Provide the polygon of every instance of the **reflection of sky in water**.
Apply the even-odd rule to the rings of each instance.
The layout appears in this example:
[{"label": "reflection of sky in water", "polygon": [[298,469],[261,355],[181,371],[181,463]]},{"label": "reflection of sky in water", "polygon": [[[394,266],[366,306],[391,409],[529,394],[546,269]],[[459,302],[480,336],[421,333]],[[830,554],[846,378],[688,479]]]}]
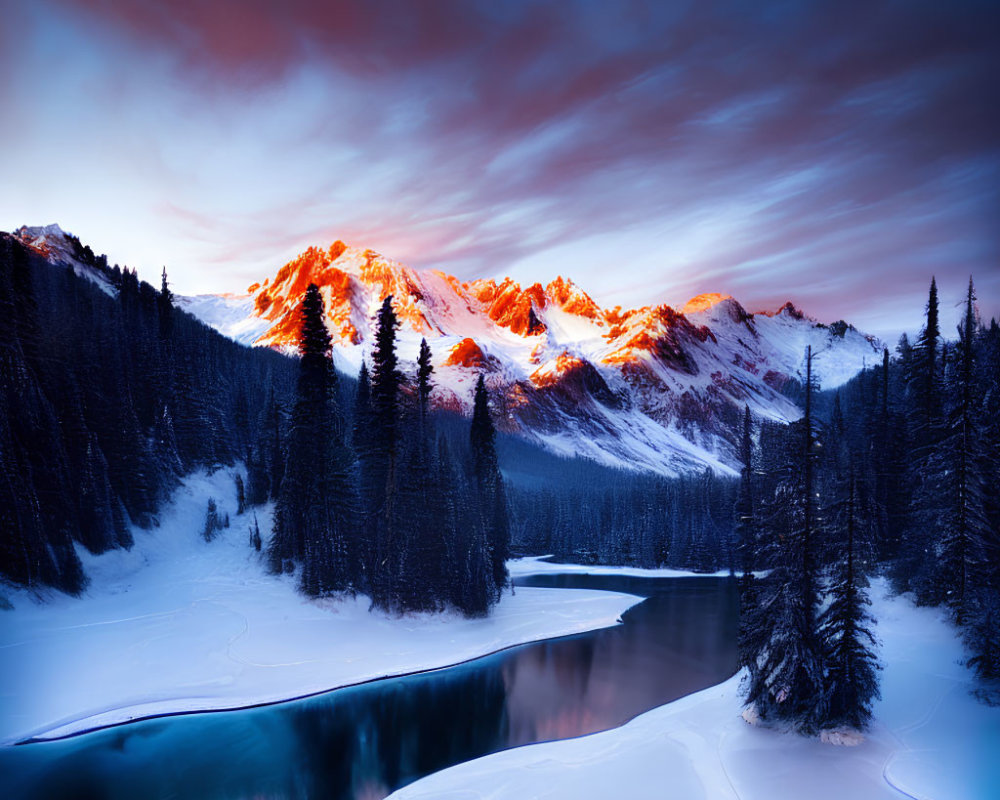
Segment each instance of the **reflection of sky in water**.
[{"label": "reflection of sky in water", "polygon": [[534,585],[611,589],[653,596],[625,614],[625,626],[524,646],[446,670],[348,688],[306,700],[248,710],[172,717],[138,723],[67,740],[0,751],[0,771],[12,782],[10,796],[45,797],[173,797],[292,798],[313,796],[375,799],[420,776],[493,751],[535,741],[575,736],[613,727],[650,708],[722,680],[735,670],[736,600],[733,588],[722,579],[647,580],[630,578],[565,575],[524,579]]}]

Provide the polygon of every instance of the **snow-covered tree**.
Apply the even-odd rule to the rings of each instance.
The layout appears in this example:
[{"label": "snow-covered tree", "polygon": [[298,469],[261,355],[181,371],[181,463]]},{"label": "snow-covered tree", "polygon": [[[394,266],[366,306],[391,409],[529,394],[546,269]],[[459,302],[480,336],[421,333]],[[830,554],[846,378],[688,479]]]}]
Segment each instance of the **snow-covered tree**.
[{"label": "snow-covered tree", "polygon": [[761,583],[743,635],[741,661],[749,668],[745,699],[763,720],[788,724],[804,731],[817,730],[826,718],[828,698],[824,682],[824,654],[818,629],[819,583],[817,552],[819,537],[815,472],[818,446],[813,415],[814,382],[812,371],[812,353],[809,347],[806,353],[804,415],[794,426],[792,446],[777,483],[775,493],[761,517],[761,565],[770,567],[770,573]]},{"label": "snow-covered tree", "polygon": [[870,504],[860,491],[854,467],[847,467],[847,473],[835,488],[835,499],[829,508],[829,524],[835,546],[831,551],[837,554],[832,567],[831,581],[828,590],[828,604],[819,619],[820,632],[825,658],[825,675],[823,683],[826,700],[823,722],[824,727],[848,727],[860,730],[867,726],[871,718],[872,704],[879,696],[878,665],[874,650],[878,644],[871,629],[876,621],[866,609],[870,604],[866,594],[865,557],[869,551],[872,516]]}]

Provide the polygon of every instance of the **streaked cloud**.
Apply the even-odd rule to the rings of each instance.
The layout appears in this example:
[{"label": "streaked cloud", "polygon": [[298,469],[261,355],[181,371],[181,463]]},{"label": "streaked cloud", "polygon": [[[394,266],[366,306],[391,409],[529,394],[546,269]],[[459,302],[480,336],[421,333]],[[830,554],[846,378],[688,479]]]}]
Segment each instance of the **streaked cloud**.
[{"label": "streaked cloud", "polygon": [[465,277],[510,274],[526,282],[568,274],[604,303],[632,304],[660,300],[679,304],[699,291],[729,291],[752,308],[793,300],[822,319],[846,318],[883,335],[917,325],[931,273],[959,293],[969,272],[976,274],[985,314],[1000,314],[1000,47],[1000,9],[988,2],[689,3],[339,2],[51,0],[29,3],[0,0],[6,18],[19,21],[0,32],[0,91],[8,113],[0,121],[0,227],[58,221],[113,257],[153,274],[165,262],[180,292],[233,290],[258,279],[308,245],[343,237],[416,266],[443,268]]}]

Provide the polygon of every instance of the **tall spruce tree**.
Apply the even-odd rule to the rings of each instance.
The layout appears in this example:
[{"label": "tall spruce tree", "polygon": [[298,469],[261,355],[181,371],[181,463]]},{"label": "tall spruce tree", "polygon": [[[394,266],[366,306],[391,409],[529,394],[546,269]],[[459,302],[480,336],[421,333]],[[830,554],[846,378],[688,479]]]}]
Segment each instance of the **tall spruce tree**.
[{"label": "tall spruce tree", "polygon": [[942,586],[927,555],[935,550],[943,534],[938,506],[938,477],[942,469],[941,454],[938,447],[944,428],[942,413],[942,366],[944,359],[940,339],[937,282],[932,278],[926,309],[926,321],[909,358],[907,380],[907,390],[909,403],[908,428],[909,459],[907,481],[910,492],[909,507],[901,554],[895,573],[898,588],[915,590],[918,602],[934,605],[942,600]]},{"label": "tall spruce tree", "polygon": [[[982,545],[982,562],[972,575],[971,596],[967,604],[965,640],[972,655],[969,664],[984,681],[1000,681],[1000,492],[994,491],[985,497],[984,511],[989,524],[984,533]],[[980,471],[988,486],[1000,487],[1000,326],[994,318],[988,327],[981,330],[978,340],[976,367],[982,438],[980,445]]]},{"label": "tall spruce tree", "polygon": [[371,385],[367,364],[363,358],[359,371],[352,428],[352,445],[358,461],[360,506],[357,527],[359,546],[355,554],[352,570],[356,577],[356,583],[359,590],[371,593],[370,577],[374,562],[375,539],[373,506],[375,501],[374,490],[374,458],[372,428]]},{"label": "tall spruce tree", "polygon": [[431,376],[434,371],[431,352],[425,338],[421,338],[418,360],[417,384],[421,424],[425,424],[430,406],[430,396],[432,389]]},{"label": "tall spruce tree", "polygon": [[741,659],[749,668],[749,680],[746,687],[746,702],[754,707],[762,719],[790,724],[804,731],[816,730],[825,719],[827,699],[824,684],[824,656],[818,632],[819,591],[816,549],[818,542],[815,474],[817,446],[813,405],[816,383],[813,376],[811,348],[807,348],[803,418],[794,425],[791,451],[778,479],[774,499],[764,515],[766,528],[761,561],[772,568],[761,586],[759,600],[752,610]]},{"label": "tall spruce tree", "polygon": [[758,655],[753,628],[757,621],[755,612],[758,592],[754,573],[758,548],[753,489],[753,454],[752,421],[749,406],[745,405],[742,432],[740,439],[740,481],[735,508],[734,535],[736,539],[739,565],[742,574],[739,581],[740,621],[738,648],[740,666],[747,667]]},{"label": "tall spruce tree", "polygon": [[482,373],[478,379],[475,390],[470,436],[476,486],[478,491],[478,501],[486,531],[487,557],[492,569],[492,580],[498,596],[508,581],[506,562],[509,556],[510,534],[503,480],[500,472],[495,443],[495,429],[489,409],[489,399]]},{"label": "tall spruce tree", "polygon": [[836,499],[830,510],[830,525],[838,544],[829,591],[829,603],[819,619],[820,632],[826,665],[824,684],[826,700],[822,723],[825,728],[843,726],[863,730],[871,720],[872,704],[879,696],[877,672],[879,666],[874,652],[877,642],[871,630],[875,620],[867,610],[870,603],[865,593],[867,585],[863,556],[867,551],[873,517],[861,492],[854,467],[849,465],[846,474],[838,481]]},{"label": "tall spruce tree", "polygon": [[734,524],[739,560],[739,567],[743,575],[744,585],[752,579],[756,541],[754,521],[753,472],[753,455],[752,420],[749,406],[745,405],[739,453],[740,459],[740,480],[735,511],[735,520]]},{"label": "tall spruce tree", "polygon": [[280,571],[293,561],[302,562],[301,587],[310,595],[323,595],[349,589],[351,585],[349,549],[353,541],[354,489],[351,478],[352,459],[343,438],[343,424],[337,405],[336,373],[332,364],[330,335],[326,328],[323,301],[317,286],[311,283],[306,289],[301,306],[301,326],[299,339],[300,363],[285,471],[276,505],[274,531],[268,554],[272,570]]},{"label": "tall spruce tree", "polygon": [[985,455],[980,449],[985,437],[976,390],[976,338],[979,326],[975,308],[975,289],[970,277],[963,319],[958,329],[959,339],[948,393],[949,397],[945,429],[934,460],[929,463],[935,468],[930,483],[944,506],[940,540],[934,544],[937,564],[925,571],[929,581],[941,582],[930,591],[936,597],[943,597],[954,612],[956,620],[961,626],[967,619],[973,588],[986,564],[986,549],[991,533],[985,506],[985,482],[982,469]]},{"label": "tall spruce tree", "polygon": [[392,294],[385,298],[376,318],[375,345],[372,354],[371,395],[371,432],[364,484],[364,491],[368,508],[369,540],[368,576],[373,605],[388,609],[397,608],[399,603],[399,586],[397,580],[404,541],[399,525],[401,508],[397,508],[400,399],[402,376],[399,371],[395,343],[398,320],[392,305]]}]

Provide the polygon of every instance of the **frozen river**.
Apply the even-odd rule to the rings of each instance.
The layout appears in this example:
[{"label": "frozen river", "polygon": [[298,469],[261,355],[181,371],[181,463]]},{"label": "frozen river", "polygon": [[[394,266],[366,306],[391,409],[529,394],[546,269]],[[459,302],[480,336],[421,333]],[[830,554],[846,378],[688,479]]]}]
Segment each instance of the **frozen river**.
[{"label": "frozen river", "polygon": [[640,713],[729,678],[736,670],[737,595],[734,583],[726,578],[641,578],[616,575],[555,574],[518,577],[516,585],[611,590],[648,598],[624,614],[621,626],[523,645],[452,667],[343,688],[305,699],[243,710],[178,715],[124,725],[61,740],[0,749],[0,766],[6,797],[149,798],[380,798],[423,775],[496,751],[534,742],[572,737],[616,727]]}]

